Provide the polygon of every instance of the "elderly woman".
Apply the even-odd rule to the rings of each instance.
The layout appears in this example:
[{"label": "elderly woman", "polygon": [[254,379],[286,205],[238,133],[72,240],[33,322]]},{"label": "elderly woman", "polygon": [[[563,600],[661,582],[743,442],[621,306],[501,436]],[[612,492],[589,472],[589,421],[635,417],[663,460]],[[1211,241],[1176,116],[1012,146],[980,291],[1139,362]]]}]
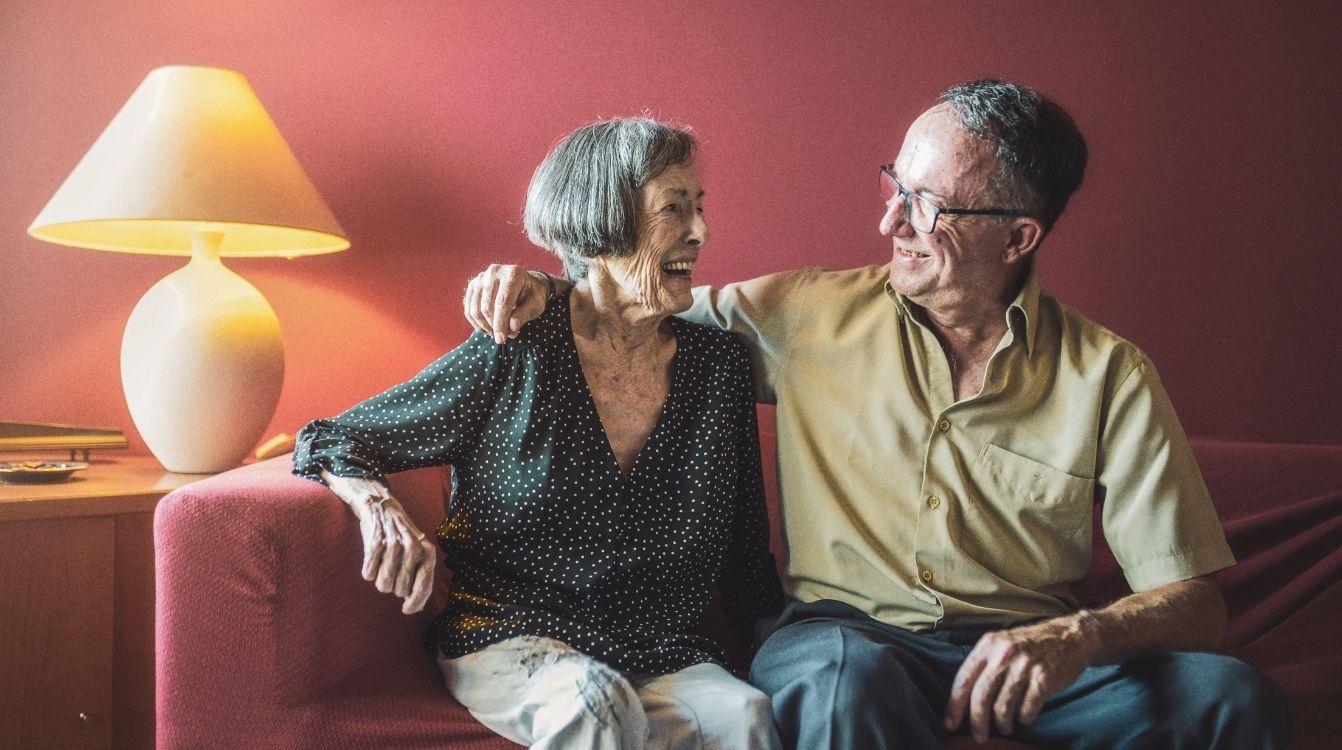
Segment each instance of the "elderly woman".
[{"label": "elderly woman", "polygon": [[300,432],[294,473],[324,482],[356,512],[365,538],[364,577],[405,600],[403,611],[417,611],[429,597],[434,551],[386,488],[383,474],[425,466],[452,465],[456,491],[437,538],[453,576],[448,603],[428,634],[450,692],[484,724],[513,741],[539,748],[777,748],[767,697],[724,670],[722,650],[698,629],[715,587],[721,589],[727,613],[748,641],[754,622],[780,610],[784,601],[768,545],[751,380],[745,348],[728,334],[671,317],[691,305],[691,273],[708,236],[690,133],[647,119],[621,119],[584,126],[563,140],[536,170],[527,197],[524,224],[532,241],[560,255],[573,288],[564,296],[551,293],[545,312],[514,340],[501,345],[479,332],[412,379],[331,419],[314,421]]}]

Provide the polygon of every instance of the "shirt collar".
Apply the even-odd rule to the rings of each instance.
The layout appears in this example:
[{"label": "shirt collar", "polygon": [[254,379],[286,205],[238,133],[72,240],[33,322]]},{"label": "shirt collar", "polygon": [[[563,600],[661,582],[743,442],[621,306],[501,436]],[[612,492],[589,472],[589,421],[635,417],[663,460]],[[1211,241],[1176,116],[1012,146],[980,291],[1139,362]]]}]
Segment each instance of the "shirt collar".
[{"label": "shirt collar", "polygon": [[[1032,264],[1026,276],[1025,282],[1007,309],[1006,320],[1009,329],[1025,341],[1027,358],[1033,354],[1038,316],[1038,311],[1041,292],[1037,272]],[[893,290],[887,278],[884,284],[885,293],[894,301],[898,315],[916,319],[911,315],[910,301],[901,294]]]},{"label": "shirt collar", "polygon": [[1036,270],[1032,264],[1027,273],[1025,281],[1007,311],[1007,324],[1015,332],[1016,328],[1013,322],[1013,309],[1020,312],[1014,315],[1019,321],[1019,326],[1023,328],[1023,337],[1026,343],[1026,350],[1027,358],[1033,354],[1038,318],[1038,312],[1041,293]]}]

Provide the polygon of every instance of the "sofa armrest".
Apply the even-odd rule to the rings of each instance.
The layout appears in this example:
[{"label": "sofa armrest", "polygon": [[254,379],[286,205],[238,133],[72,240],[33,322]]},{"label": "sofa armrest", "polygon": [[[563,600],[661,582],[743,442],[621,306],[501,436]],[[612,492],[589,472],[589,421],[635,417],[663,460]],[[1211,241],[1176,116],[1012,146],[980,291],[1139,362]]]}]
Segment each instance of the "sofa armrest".
[{"label": "sofa armrest", "polygon": [[[176,490],[159,503],[155,516],[158,713],[201,710],[201,706],[283,706],[304,703],[358,669],[374,662],[424,660],[424,633],[439,595],[420,613],[408,617],[400,612],[401,599],[379,592],[361,577],[362,545],[357,519],[335,495],[319,484],[290,475],[291,457],[287,456],[236,469]],[[392,477],[392,490],[422,530],[431,534],[444,514],[444,470],[422,470]],[[442,592],[444,569],[439,566],[434,587]]]}]

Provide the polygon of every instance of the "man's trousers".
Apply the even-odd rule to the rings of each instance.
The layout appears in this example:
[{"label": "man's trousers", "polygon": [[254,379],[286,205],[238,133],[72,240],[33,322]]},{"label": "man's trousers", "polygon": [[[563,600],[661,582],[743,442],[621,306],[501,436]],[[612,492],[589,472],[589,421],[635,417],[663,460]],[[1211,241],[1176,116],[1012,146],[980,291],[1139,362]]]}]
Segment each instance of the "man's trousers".
[{"label": "man's trousers", "polygon": [[[824,600],[790,605],[753,661],[749,680],[770,696],[784,747],[811,750],[849,749],[942,748],[944,739],[943,716],[957,670],[986,629],[913,632],[881,623],[845,603]],[[1134,660],[1123,665],[1088,667],[1073,684],[1050,697],[1031,726],[1016,724],[1011,739],[1043,747],[1096,748],[1286,748],[1289,734],[1289,711],[1283,691],[1242,661],[1223,655],[1197,652],[1174,652]],[[968,718],[956,734],[968,734]]]}]

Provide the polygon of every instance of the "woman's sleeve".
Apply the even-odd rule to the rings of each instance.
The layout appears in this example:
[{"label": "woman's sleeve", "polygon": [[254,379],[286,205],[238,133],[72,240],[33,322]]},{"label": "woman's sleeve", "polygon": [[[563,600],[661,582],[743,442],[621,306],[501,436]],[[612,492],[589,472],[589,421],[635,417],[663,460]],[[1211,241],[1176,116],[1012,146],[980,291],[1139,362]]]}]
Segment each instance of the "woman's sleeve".
[{"label": "woman's sleeve", "polygon": [[417,468],[452,464],[474,444],[492,408],[513,348],[520,345],[515,341],[506,345],[507,353],[485,334],[475,333],[466,341],[425,368],[411,379],[352,407],[333,418],[312,421],[299,431],[293,456],[294,474],[320,482],[322,469],[336,476],[382,479],[385,474]]},{"label": "woman's sleeve", "polygon": [[736,502],[732,539],[721,584],[722,599],[727,615],[745,643],[750,644],[754,641],[753,627],[759,618],[780,614],[785,602],[775,559],[769,548],[769,525],[763,484],[757,419],[749,358],[743,345],[734,341],[731,348],[734,402],[733,414],[738,436],[736,456],[738,460]]}]

